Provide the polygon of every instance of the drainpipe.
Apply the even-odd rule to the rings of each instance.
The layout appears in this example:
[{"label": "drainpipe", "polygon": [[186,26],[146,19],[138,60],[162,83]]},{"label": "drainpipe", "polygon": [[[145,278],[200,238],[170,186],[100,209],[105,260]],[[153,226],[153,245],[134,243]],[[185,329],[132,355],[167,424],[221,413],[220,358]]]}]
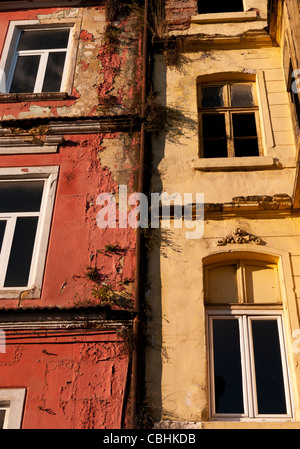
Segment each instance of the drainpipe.
[{"label": "drainpipe", "polygon": [[[133,338],[134,346],[132,354],[132,367],[130,405],[130,421],[131,429],[136,429],[137,423],[137,412],[138,394],[140,390],[142,353],[143,349],[141,328],[142,322],[141,313],[142,315],[142,288],[143,284],[142,253],[142,237],[141,228],[138,226],[136,237],[136,256],[135,279],[135,292],[134,309],[133,332]],[[147,49],[148,45],[148,0],[144,1],[144,19],[143,42],[143,71],[141,115],[143,120],[145,112],[147,93],[147,74],[148,66],[147,61],[148,53]],[[143,194],[144,186],[145,145],[146,133],[144,122],[142,120],[140,143],[138,192]]]}]

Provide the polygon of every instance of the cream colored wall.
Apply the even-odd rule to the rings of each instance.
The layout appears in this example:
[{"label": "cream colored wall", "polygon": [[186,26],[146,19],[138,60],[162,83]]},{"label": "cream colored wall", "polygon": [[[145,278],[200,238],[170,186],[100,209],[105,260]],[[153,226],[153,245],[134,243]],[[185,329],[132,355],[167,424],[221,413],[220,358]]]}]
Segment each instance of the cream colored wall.
[{"label": "cream colored wall", "polygon": [[[161,91],[161,98],[167,106],[178,111],[184,116],[188,126],[185,125],[184,120],[178,122],[178,132],[183,135],[177,137],[170,134],[166,136],[166,140],[161,139],[153,143],[153,161],[158,170],[158,176],[154,177],[152,187],[153,191],[182,192],[204,192],[206,202],[215,202],[230,201],[234,196],[243,195],[272,195],[278,193],[285,193],[292,195],[296,164],[295,157],[295,144],[290,112],[288,96],[285,89],[281,60],[280,49],[275,47],[260,49],[244,49],[223,51],[219,50],[186,54],[189,60],[184,72],[174,69],[168,69],[164,80],[165,69],[162,57],[157,57],[154,83],[155,89],[159,91],[162,86],[166,86],[166,97]],[[202,75],[227,72],[255,73],[263,70],[268,104],[260,110],[262,119],[270,113],[272,132],[275,146],[270,148],[264,138],[263,143],[264,155],[279,159],[281,165],[288,168],[277,170],[209,173],[196,171],[192,167],[193,161],[197,161],[199,154],[196,82],[197,77]]]},{"label": "cream colored wall", "polygon": [[[151,319],[148,326],[147,367],[146,380],[148,405],[158,418],[197,422],[197,425],[208,425],[208,399],[207,352],[203,280],[203,258],[219,252],[256,252],[259,259],[262,254],[276,256],[279,260],[280,284],[282,291],[284,322],[296,422],[291,426],[299,426],[300,417],[299,400],[300,373],[297,367],[300,361],[300,354],[293,353],[293,344],[295,340],[292,336],[293,331],[300,328],[299,318],[300,296],[300,218],[266,218],[211,220],[205,220],[204,237],[197,240],[186,240],[185,229],[168,229],[155,232],[152,242],[152,250],[149,267],[149,289],[147,293],[147,302],[151,310]],[[232,233],[238,226],[250,233],[261,237],[266,244],[262,246],[253,244],[218,246],[217,241],[221,238]],[[163,248],[163,252],[159,252],[160,244]]]},{"label": "cream colored wall", "polygon": [[[154,169],[151,188],[152,192],[204,193],[205,203],[219,203],[230,202],[235,196],[269,195],[285,193],[292,196],[296,169],[295,144],[288,97],[285,88],[281,59],[281,48],[271,46],[257,48],[254,43],[252,48],[217,50],[212,47],[184,55],[188,58],[184,70],[166,69],[162,56],[156,56],[155,62],[154,89],[161,92],[161,100],[170,108],[174,108],[184,116],[184,120],[178,124],[177,134],[162,134],[153,140],[152,153]],[[209,423],[206,331],[203,282],[203,258],[220,251],[254,251],[276,255],[279,261],[281,286],[283,293],[283,309],[295,415],[295,421],[291,423],[261,423],[267,427],[300,427],[299,392],[300,379],[298,367],[300,360],[299,355],[293,352],[292,330],[300,328],[299,318],[300,302],[300,218],[291,216],[287,210],[278,219],[274,213],[269,219],[263,215],[253,213],[250,218],[228,217],[209,218],[204,221],[204,237],[194,240],[186,240],[186,229],[166,229],[152,230],[151,247],[149,254],[147,302],[149,317],[147,332],[146,365],[146,386],[148,411],[158,419],[176,421],[179,427],[183,422],[192,422],[191,427],[252,427],[256,423]],[[251,169],[251,163],[247,170],[227,170],[207,171],[193,168],[193,163],[199,161],[199,151],[197,115],[196,81],[198,76],[226,72],[252,73],[264,81],[267,102],[260,104],[261,120],[270,121],[269,135],[263,134],[264,157],[279,161],[280,168],[259,170]],[[221,248],[216,244],[220,238],[232,233],[238,227],[252,234],[260,236],[265,242],[264,246],[231,244]],[[245,32],[245,23],[230,23],[222,29],[235,35]],[[201,33],[205,26],[222,33],[219,25],[207,25],[193,24],[189,32]],[[266,2],[246,2],[265,11]],[[249,23],[249,29],[253,30],[253,22]],[[262,21],[257,26],[261,29]]]}]

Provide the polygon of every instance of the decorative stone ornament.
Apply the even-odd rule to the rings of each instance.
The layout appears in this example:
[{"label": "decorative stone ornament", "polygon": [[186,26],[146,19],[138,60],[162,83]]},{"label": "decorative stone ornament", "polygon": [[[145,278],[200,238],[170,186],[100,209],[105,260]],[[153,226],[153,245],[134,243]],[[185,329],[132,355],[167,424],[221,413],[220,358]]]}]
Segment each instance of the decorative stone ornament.
[{"label": "decorative stone ornament", "polygon": [[224,246],[230,243],[236,244],[253,243],[259,245],[263,244],[263,242],[261,238],[247,233],[239,228],[237,228],[232,234],[225,237],[219,240],[218,239],[217,245],[220,246]]}]

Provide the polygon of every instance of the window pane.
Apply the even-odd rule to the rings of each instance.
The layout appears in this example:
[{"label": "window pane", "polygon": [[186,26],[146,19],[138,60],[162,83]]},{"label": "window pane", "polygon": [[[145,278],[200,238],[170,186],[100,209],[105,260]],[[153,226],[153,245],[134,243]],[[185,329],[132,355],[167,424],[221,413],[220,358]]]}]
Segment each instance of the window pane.
[{"label": "window pane", "polygon": [[225,121],[225,114],[202,114],[203,143],[203,156],[206,158],[227,157],[227,143]]},{"label": "window pane", "polygon": [[67,48],[70,29],[62,29],[60,30],[56,29],[54,30],[25,30],[21,31],[20,39],[18,45],[17,50],[39,50],[48,49]]},{"label": "window pane", "polygon": [[259,414],[286,414],[286,407],[283,376],[281,356],[277,320],[252,320],[252,327],[255,367],[258,407]]},{"label": "window pane", "polygon": [[203,137],[206,138],[226,138],[225,115],[223,114],[202,114]]},{"label": "window pane", "polygon": [[224,106],[224,86],[220,85],[216,86],[212,86],[202,87],[201,90],[201,107],[220,107]]},{"label": "window pane", "polygon": [[199,14],[210,13],[231,12],[239,11],[243,11],[243,1],[241,0],[236,0],[217,2],[209,2],[206,0],[198,0],[198,12]]},{"label": "window pane", "polygon": [[252,157],[259,156],[259,150],[258,143],[257,139],[244,139],[236,140],[235,138],[234,142],[235,154],[236,157]]},{"label": "window pane", "polygon": [[204,158],[223,158],[228,156],[227,151],[227,142],[224,138],[223,140],[215,140],[209,141],[211,140],[205,140],[203,143],[204,154]]},{"label": "window pane", "polygon": [[254,102],[252,92],[252,85],[248,84],[235,84],[231,86],[231,106],[234,107],[249,106],[253,106]]},{"label": "window pane", "polygon": [[31,55],[27,56],[19,56],[17,61],[15,70],[10,90],[11,93],[32,93],[34,90],[40,59],[40,55]]},{"label": "window pane", "polygon": [[38,217],[23,217],[17,219],[17,221],[11,249],[4,287],[20,287],[27,286],[35,238],[37,226]]},{"label": "window pane", "polygon": [[213,339],[214,361],[215,400],[216,413],[244,413],[243,400],[242,381],[241,358],[240,349],[239,326],[238,320],[234,319],[215,319],[213,322]]},{"label": "window pane", "polygon": [[6,225],[6,221],[2,220],[0,222],[0,254],[1,252],[4,236]]},{"label": "window pane", "polygon": [[234,113],[233,115],[232,113],[233,129],[234,137],[244,137],[257,136],[256,123],[255,118],[255,114],[253,113],[241,114],[243,113]]},{"label": "window pane", "polygon": [[60,89],[62,78],[65,61],[66,53],[64,52],[53,52],[49,53],[47,66],[43,85],[42,92],[56,92],[60,91]]},{"label": "window pane", "polygon": [[41,202],[44,184],[44,181],[33,181],[23,182],[5,181],[0,183],[0,212],[38,212],[40,209]]},{"label": "window pane", "polygon": [[237,280],[236,276],[237,268],[235,264],[231,265],[227,265],[220,267],[216,267],[208,269],[208,284],[206,293],[206,297],[209,302],[214,303],[231,303],[238,302]]},{"label": "window pane", "polygon": [[232,114],[232,115],[234,142],[235,155],[236,157],[259,156],[259,151],[255,118],[255,113],[240,114],[236,114]]},{"label": "window pane", "polygon": [[6,410],[0,409],[0,429],[3,429],[5,416],[6,412]]},{"label": "window pane", "polygon": [[277,271],[275,268],[256,265],[246,265],[245,268],[246,285],[247,295],[247,303],[274,303],[280,301],[280,297],[279,293],[277,277]]}]

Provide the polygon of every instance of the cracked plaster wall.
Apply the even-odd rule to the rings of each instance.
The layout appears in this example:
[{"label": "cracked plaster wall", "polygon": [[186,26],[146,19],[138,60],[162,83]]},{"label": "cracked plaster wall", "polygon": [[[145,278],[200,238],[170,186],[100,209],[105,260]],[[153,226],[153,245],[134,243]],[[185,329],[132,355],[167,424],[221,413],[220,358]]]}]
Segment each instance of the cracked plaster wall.
[{"label": "cracked plaster wall", "polygon": [[123,404],[127,378],[128,358],[124,352],[118,336],[112,332],[106,332],[81,333],[77,331],[49,336],[40,331],[38,336],[28,333],[19,335],[16,345],[15,340],[15,334],[7,332],[7,349],[5,354],[1,354],[0,364],[1,376],[0,388],[11,387],[13,378],[13,388],[26,387],[26,397],[22,425],[22,429],[87,429],[120,428],[122,418]]}]

